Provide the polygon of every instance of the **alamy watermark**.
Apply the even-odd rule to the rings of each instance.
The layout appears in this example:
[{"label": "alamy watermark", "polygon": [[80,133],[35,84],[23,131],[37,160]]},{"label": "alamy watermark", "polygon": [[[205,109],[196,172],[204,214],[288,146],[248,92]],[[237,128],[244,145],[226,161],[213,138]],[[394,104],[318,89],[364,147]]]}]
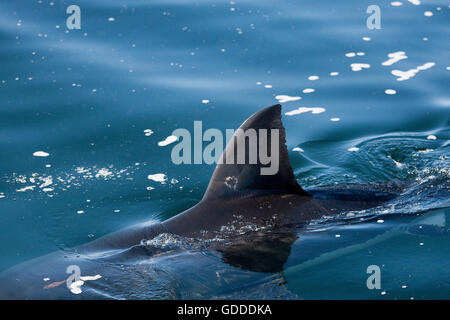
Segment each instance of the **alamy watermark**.
[{"label": "alamy watermark", "polygon": [[377,5],[371,5],[367,7],[366,13],[371,15],[367,18],[366,23],[367,28],[371,30],[376,29],[381,29],[381,10],[379,6]]},{"label": "alamy watermark", "polygon": [[81,10],[79,6],[77,5],[71,5],[67,7],[66,12],[66,13],[71,15],[66,19],[66,25],[69,30],[77,29],[81,29]]},{"label": "alamy watermark", "polygon": [[[194,121],[193,138],[189,130],[182,128],[177,129],[172,132],[172,136],[176,137],[179,142],[172,148],[171,155],[172,162],[177,165],[182,164],[223,164],[227,165],[240,164],[258,164],[261,166],[260,171],[260,175],[274,175],[278,173],[279,169],[280,134],[279,129],[255,129],[251,128],[244,130],[240,128],[236,130],[230,129],[225,129],[225,141],[224,135],[221,130],[213,128],[208,129],[203,132],[202,121]],[[228,141],[227,146],[223,154],[224,146]],[[203,143],[207,143],[205,147]]]},{"label": "alamy watermark", "polygon": [[366,272],[371,275],[367,278],[366,285],[369,290],[377,289],[381,289],[381,271],[379,266],[375,265],[370,265],[369,267],[368,265]]},{"label": "alamy watermark", "polygon": [[81,276],[81,270],[79,266],[77,265],[69,265],[66,270],[66,273],[71,275],[66,279],[66,285],[69,290],[74,294],[81,294],[82,292],[82,286],[84,285],[85,281],[90,281],[97,280],[103,277],[100,277],[102,276],[98,274],[94,276]]}]

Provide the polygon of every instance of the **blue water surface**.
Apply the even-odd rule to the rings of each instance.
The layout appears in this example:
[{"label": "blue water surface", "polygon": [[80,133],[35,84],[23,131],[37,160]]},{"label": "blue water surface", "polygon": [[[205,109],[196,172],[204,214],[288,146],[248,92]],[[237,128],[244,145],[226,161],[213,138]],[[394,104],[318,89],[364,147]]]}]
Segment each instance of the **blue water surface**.
[{"label": "blue water surface", "polygon": [[[0,2],[0,271],[46,253],[76,246],[132,224],[150,220],[163,221],[199,202],[206,188],[215,165],[174,165],[170,157],[172,145],[158,146],[177,128],[193,129],[194,120],[201,120],[204,128],[233,129],[259,109],[279,102],[281,95],[302,98],[282,103],[290,157],[296,178],[305,189],[343,185],[402,185],[401,195],[382,206],[363,212],[351,212],[339,217],[325,217],[298,235],[282,273],[269,274],[241,270],[222,262],[219,253],[189,249],[152,260],[167,276],[153,278],[147,289],[132,298],[196,298],[415,299],[450,298],[450,214],[449,205],[450,91],[449,2],[441,0],[401,1],[399,6],[387,1],[346,0],[262,1],[103,0],[93,1],[8,0]],[[81,30],[68,30],[66,8],[73,3],[81,8]],[[366,8],[375,3],[381,9],[381,29],[368,30]],[[381,289],[368,290],[366,283],[370,264],[381,267]],[[164,183],[147,179],[151,174],[165,174]],[[303,113],[288,115],[299,107],[316,108]],[[123,298],[119,291],[112,298]]]}]

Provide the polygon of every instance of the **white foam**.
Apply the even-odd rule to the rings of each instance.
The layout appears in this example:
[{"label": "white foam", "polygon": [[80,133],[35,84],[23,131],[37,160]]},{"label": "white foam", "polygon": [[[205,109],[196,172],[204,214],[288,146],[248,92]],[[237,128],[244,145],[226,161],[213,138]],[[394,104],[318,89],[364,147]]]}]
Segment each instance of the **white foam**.
[{"label": "white foam", "polygon": [[147,176],[148,179],[151,180],[158,182],[164,183],[167,179],[167,177],[166,175],[161,173],[156,173],[158,174],[152,174]]},{"label": "white foam", "polygon": [[403,5],[403,3],[399,1],[393,1],[395,2],[391,2],[391,6],[398,7]]},{"label": "white foam", "polygon": [[315,89],[311,88],[307,88],[303,90],[303,93],[311,93],[315,92]]},{"label": "white foam", "polygon": [[405,71],[397,70],[392,70],[391,72],[394,76],[398,77],[396,81],[402,81],[407,80],[413,77],[420,71],[426,70],[436,65],[435,64],[434,62],[428,62],[416,68]]},{"label": "white foam", "polygon": [[52,183],[53,185],[53,181],[52,176],[47,176],[49,177],[42,178],[43,182],[43,183],[38,187],[42,189],[51,185]]},{"label": "white foam", "polygon": [[383,62],[382,63],[383,66],[388,66],[392,65],[401,60],[409,58],[405,55],[405,52],[403,51],[396,51],[398,52],[389,53],[388,55],[389,59]]},{"label": "white foam", "polygon": [[111,173],[108,169],[105,168],[101,168],[103,169],[98,170],[97,174],[95,176],[96,178],[100,178],[101,177],[105,178],[112,175],[112,171]]},{"label": "white foam", "polygon": [[299,152],[303,152],[305,151],[301,148],[299,147],[295,147],[291,150]]},{"label": "white foam", "polygon": [[176,136],[170,135],[172,136],[168,136],[165,140],[158,142],[158,146],[166,146],[178,140],[178,137]]},{"label": "white foam", "polygon": [[424,16],[429,17],[433,16],[433,12],[429,11],[425,11],[424,14]]},{"label": "white foam", "polygon": [[288,102],[301,100],[301,97],[297,96],[281,95],[277,95],[275,98],[281,103],[283,103]]},{"label": "white foam", "polygon": [[31,191],[34,190],[35,186],[29,186],[19,189],[15,190],[18,192],[23,192],[31,190]]},{"label": "white foam", "polygon": [[359,71],[361,71],[362,69],[366,69],[370,68],[370,64],[358,63],[354,63],[349,66],[353,69],[351,70],[356,72]]},{"label": "white foam", "polygon": [[431,140],[435,140],[438,138],[434,135],[430,135],[426,137],[428,138],[426,139]]},{"label": "white foam", "polygon": [[42,151],[37,151],[33,153],[33,156],[38,157],[48,157],[49,155],[49,153]]},{"label": "white foam", "polygon": [[339,72],[332,72],[331,71],[330,76],[335,76],[339,75]]},{"label": "white foam", "polygon": [[362,40],[366,41],[370,41],[372,39],[369,37],[363,37]]},{"label": "white foam", "polygon": [[210,100],[206,99],[203,99],[202,102],[203,104],[207,104],[210,103]]},{"label": "white foam", "polygon": [[314,114],[319,114],[325,112],[325,109],[320,107],[310,107],[312,108],[304,107],[298,107],[300,108],[285,113],[285,115],[291,116],[308,112],[312,112]]},{"label": "white foam", "polygon": [[335,122],[341,121],[340,120],[340,118],[336,117],[335,118],[331,118],[330,121]]},{"label": "white foam", "polygon": [[272,88],[272,85],[268,84],[269,85],[264,85],[265,88]]},{"label": "white foam", "polygon": [[145,136],[149,136],[153,134],[154,132],[150,129],[145,129],[144,132]]},{"label": "white foam", "polygon": [[395,95],[397,93],[396,90],[392,89],[386,89],[385,92],[385,94],[390,95]]},{"label": "white foam", "polygon": [[348,52],[350,53],[346,53],[345,56],[348,57],[352,57],[356,56],[356,53],[352,52]]},{"label": "white foam", "polygon": [[352,148],[348,148],[348,151],[353,152],[359,151],[359,148],[355,147],[350,147]]},{"label": "white foam", "polygon": [[311,75],[313,76],[309,76],[308,79],[309,80],[314,81],[319,79],[319,76],[315,75]]},{"label": "white foam", "polygon": [[421,4],[420,0],[408,0],[411,4],[416,5],[420,5]]}]

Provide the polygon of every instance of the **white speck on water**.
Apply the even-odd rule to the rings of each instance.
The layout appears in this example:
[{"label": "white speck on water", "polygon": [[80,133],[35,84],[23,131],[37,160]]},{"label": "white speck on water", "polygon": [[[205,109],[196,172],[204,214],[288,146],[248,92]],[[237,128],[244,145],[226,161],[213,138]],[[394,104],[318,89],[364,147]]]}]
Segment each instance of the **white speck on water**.
[{"label": "white speck on water", "polygon": [[291,150],[299,152],[303,152],[305,151],[301,148],[299,147],[295,147]]},{"label": "white speck on water", "polygon": [[395,2],[391,2],[391,6],[398,7],[403,5],[403,3],[399,1],[393,1]]},{"label": "white speck on water", "polygon": [[357,54],[356,52],[357,56],[365,56],[365,53],[363,52],[357,52]]},{"label": "white speck on water", "polygon": [[378,218],[377,223],[384,223],[384,220],[383,219],[379,219]]},{"label": "white speck on water", "polygon": [[210,100],[206,99],[203,99],[202,102],[203,104],[207,104],[210,103]]},{"label": "white speck on water", "polygon": [[366,41],[370,41],[372,39],[369,37],[363,37],[362,40]]},{"label": "white speck on water", "polygon": [[340,118],[336,117],[335,118],[331,118],[330,121],[335,122],[341,121],[340,120]]},{"label": "white speck on water", "polygon": [[352,152],[356,152],[360,150],[359,149],[358,147],[350,147],[352,148],[348,148],[348,151]]},{"label": "white speck on water", "polygon": [[393,159],[390,157],[389,157],[395,164],[397,168],[401,168],[405,165],[399,162],[394,159]]},{"label": "white speck on water", "polygon": [[146,190],[150,191],[154,189],[154,187],[149,186],[145,188],[147,189]]},{"label": "white speck on water", "polygon": [[348,52],[350,53],[346,53],[345,56],[348,57],[352,57],[356,56],[356,53],[352,52]]},{"label": "white speck on water", "polygon": [[158,146],[166,146],[178,140],[178,137],[173,135],[169,136],[165,139],[165,140],[158,142]]},{"label": "white speck on water", "polygon": [[435,64],[434,62],[428,62],[416,68],[405,71],[397,70],[392,70],[391,72],[394,76],[399,77],[395,80],[399,81],[402,81],[407,80],[413,77],[420,71],[426,70],[436,65]]},{"label": "white speck on water", "polygon": [[85,212],[83,210],[79,210],[78,209],[77,214],[82,214]]},{"label": "white speck on water", "polygon": [[105,178],[112,175],[113,173],[108,170],[109,169],[103,168],[99,170],[98,170],[97,174],[95,176],[96,178],[100,178],[101,177]]},{"label": "white speck on water", "polygon": [[386,295],[387,292],[386,291],[382,291],[381,294],[382,295]]},{"label": "white speck on water", "polygon": [[48,157],[49,155],[49,153],[42,151],[37,151],[33,153],[33,156],[38,157]]},{"label": "white speck on water", "polygon": [[19,189],[17,189],[16,192],[23,192],[31,190],[31,191],[34,190],[35,186],[29,186]]},{"label": "white speck on water", "polygon": [[403,286],[400,288],[404,289],[408,287],[406,285],[401,285]]},{"label": "white speck on water", "polygon": [[395,95],[397,93],[396,90],[392,89],[386,89],[385,92],[385,94],[390,95]]},{"label": "white speck on water", "polygon": [[261,85],[263,83],[259,81],[255,83],[257,84],[255,85]]},{"label": "white speck on water", "polygon": [[315,89],[311,88],[307,88],[303,90],[303,93],[311,93],[315,92]]},{"label": "white speck on water", "polygon": [[309,76],[308,79],[309,80],[314,81],[319,79],[319,76],[315,75],[311,75],[313,76]]},{"label": "white speck on water", "polygon": [[340,234],[336,234],[335,236],[336,238],[340,238],[342,236]]},{"label": "white speck on water", "polygon": [[43,183],[39,186],[41,189],[47,187],[52,184],[53,184],[53,180],[52,176],[48,176],[48,177],[43,178]]},{"label": "white speck on water", "polygon": [[304,107],[298,107],[300,108],[285,113],[285,115],[290,116],[304,113],[308,112],[312,112],[312,114],[319,114],[325,112],[325,108],[317,107],[310,107],[312,108]]},{"label": "white speck on water", "polygon": [[420,0],[408,0],[411,4],[416,5],[420,5],[421,4]]},{"label": "white speck on water", "polygon": [[424,41],[428,41],[429,40],[428,37],[423,37],[422,40]]},{"label": "white speck on water", "polygon": [[429,11],[425,11],[424,14],[424,16],[429,17],[433,16],[433,12]]},{"label": "white speck on water", "polygon": [[422,242],[418,244],[421,246],[423,246],[425,244]]},{"label": "white speck on water", "polygon": [[274,97],[281,103],[296,101],[301,100],[301,97],[297,96],[282,95],[278,95]]},{"label": "white speck on water", "polygon": [[331,71],[330,76],[335,76],[339,75],[339,72],[332,72]]},{"label": "white speck on water", "polygon": [[114,17],[110,17],[109,16],[108,21],[112,22],[116,20],[115,19]]},{"label": "white speck on water", "polygon": [[389,53],[388,56],[389,59],[383,62],[382,63],[383,66],[388,66],[392,65],[401,60],[406,59],[408,58],[405,53],[404,51],[396,51],[398,52]]},{"label": "white speck on water", "polygon": [[356,71],[354,72],[361,71],[362,69],[366,69],[370,68],[370,64],[360,63],[354,63],[349,66],[352,68],[352,71]]},{"label": "white speck on water", "polygon": [[145,129],[144,132],[145,136],[149,136],[153,134],[154,132],[150,129]]},{"label": "white speck on water", "polygon": [[428,138],[426,139],[431,140],[435,140],[438,138],[434,135],[430,135],[426,137]]},{"label": "white speck on water", "polygon": [[269,85],[264,85],[265,88],[272,88],[272,85],[268,84]]},{"label": "white speck on water", "polygon": [[152,174],[147,176],[148,179],[151,180],[158,182],[164,183],[167,179],[167,177],[166,175],[161,173],[156,173],[158,174]]},{"label": "white speck on water", "polygon": [[42,280],[46,282],[50,281],[50,278],[47,277]]},{"label": "white speck on water", "polygon": [[116,209],[112,212],[117,213],[121,212],[120,211],[119,209]]}]

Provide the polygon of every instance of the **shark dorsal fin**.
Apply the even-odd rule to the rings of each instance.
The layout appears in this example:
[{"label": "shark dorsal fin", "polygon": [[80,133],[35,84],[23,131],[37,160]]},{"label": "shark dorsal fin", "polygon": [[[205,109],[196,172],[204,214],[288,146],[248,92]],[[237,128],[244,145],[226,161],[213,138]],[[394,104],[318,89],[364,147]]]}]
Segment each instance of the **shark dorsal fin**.
[{"label": "shark dorsal fin", "polygon": [[[292,168],[289,160],[287,148],[285,144],[285,131],[281,119],[281,105],[275,105],[266,108],[254,114],[244,122],[229,141],[213,174],[203,199],[212,199],[269,193],[279,193],[308,195],[305,191],[299,186],[294,177]],[[273,163],[277,160],[277,171],[269,170],[271,163],[267,164],[267,159],[264,165],[260,158],[260,154],[267,155]],[[255,142],[250,148],[252,133],[257,133],[257,152],[255,148]],[[245,149],[245,162],[239,161],[239,153]],[[252,161],[250,153],[258,154],[257,161]],[[266,173],[262,174],[265,169]]]}]

